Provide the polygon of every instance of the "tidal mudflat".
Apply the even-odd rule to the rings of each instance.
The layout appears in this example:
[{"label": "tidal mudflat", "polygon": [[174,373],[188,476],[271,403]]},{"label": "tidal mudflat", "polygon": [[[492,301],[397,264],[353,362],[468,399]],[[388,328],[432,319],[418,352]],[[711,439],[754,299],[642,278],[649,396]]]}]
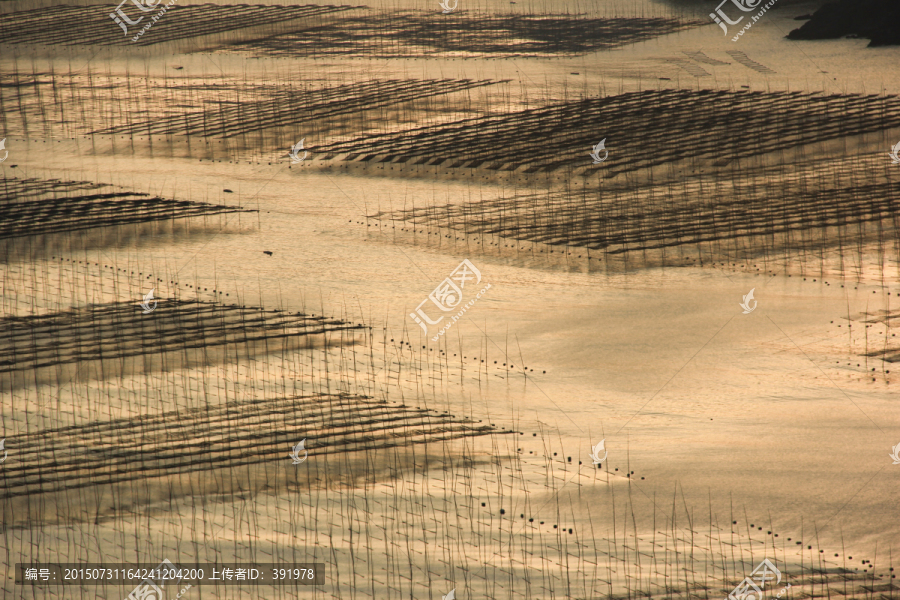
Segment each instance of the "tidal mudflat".
[{"label": "tidal mudflat", "polygon": [[788,40],[820,5],[783,0],[732,41],[744,24],[719,26],[707,7],[688,3],[404,2],[357,6],[205,3],[53,6],[31,0],[0,6],[0,154],[0,459],[0,587],[7,598],[127,598],[136,585],[16,580],[16,564],[321,564],[319,585],[261,583],[245,580],[162,587],[153,600],[176,598],[601,599],[839,598],[893,600],[898,595],[892,551],[900,544],[898,384],[900,291],[900,157],[898,47],[868,47],[867,39]]}]

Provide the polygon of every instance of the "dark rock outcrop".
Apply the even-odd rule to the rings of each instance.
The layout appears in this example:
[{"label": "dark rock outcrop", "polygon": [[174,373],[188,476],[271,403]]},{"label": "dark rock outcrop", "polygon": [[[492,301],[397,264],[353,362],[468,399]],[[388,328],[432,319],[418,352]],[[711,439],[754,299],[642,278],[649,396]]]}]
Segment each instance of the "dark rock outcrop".
[{"label": "dark rock outcrop", "polygon": [[900,45],[900,0],[841,0],[835,3],[825,5],[815,12],[811,19],[801,27],[790,32],[787,37],[794,40],[808,40],[835,39],[847,36],[867,38],[871,40],[869,46]]}]

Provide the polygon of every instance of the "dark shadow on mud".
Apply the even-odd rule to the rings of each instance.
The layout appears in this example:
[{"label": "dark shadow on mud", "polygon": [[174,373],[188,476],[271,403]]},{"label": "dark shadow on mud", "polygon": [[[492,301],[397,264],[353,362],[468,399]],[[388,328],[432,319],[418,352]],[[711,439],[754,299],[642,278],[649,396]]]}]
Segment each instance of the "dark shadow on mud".
[{"label": "dark shadow on mud", "polygon": [[[468,437],[512,432],[431,410],[375,400],[364,396],[317,394],[306,396],[236,402],[46,430],[7,438],[9,457],[0,475],[0,510],[6,527],[28,527],[37,522],[103,521],[146,512],[138,507],[202,496],[212,501],[217,495],[242,500],[269,489],[326,490],[363,487],[431,469],[453,467],[467,471],[489,458],[448,454],[447,441]],[[305,439],[305,449],[292,458],[292,448]]]},{"label": "dark shadow on mud", "polygon": [[[102,380],[122,375],[222,363],[263,354],[291,352],[300,349],[354,343],[356,334],[365,330],[365,326],[325,317],[210,302],[163,299],[154,301],[152,312],[146,314],[140,304],[120,302],[95,305],[45,315],[0,318],[0,390],[7,391],[25,386],[48,384],[60,386],[75,379]],[[328,334],[338,334],[338,341],[330,340]]]}]

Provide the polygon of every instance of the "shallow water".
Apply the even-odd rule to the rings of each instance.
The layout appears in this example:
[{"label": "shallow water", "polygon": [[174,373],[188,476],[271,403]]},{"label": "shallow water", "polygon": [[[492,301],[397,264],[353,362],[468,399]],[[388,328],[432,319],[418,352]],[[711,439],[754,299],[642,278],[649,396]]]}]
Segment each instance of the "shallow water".
[{"label": "shallow water", "polygon": [[[695,247],[675,249],[680,267],[645,267],[638,253],[613,264],[595,252],[478,236],[449,240],[446,231],[372,219],[378,212],[505,197],[515,185],[509,181],[484,183],[457,171],[436,178],[417,170],[335,172],[308,163],[290,168],[280,141],[306,134],[280,130],[257,145],[251,136],[215,153],[239,163],[170,157],[187,151],[181,140],[131,150],[130,139],[94,155],[85,140],[9,139],[4,175],[100,181],[163,197],[239,205],[259,212],[217,216],[177,229],[126,226],[54,237],[59,252],[18,242],[3,269],[3,316],[25,316],[102,302],[137,302],[153,287],[162,304],[178,296],[324,315],[371,326],[370,334],[282,352],[244,346],[233,356],[194,349],[165,363],[113,360],[106,366],[51,370],[4,387],[1,417],[6,438],[48,428],[302,392],[345,391],[466,416],[518,433],[430,442],[423,446],[316,457],[313,431],[290,431],[310,440],[310,461],[299,470],[282,460],[216,470],[32,498],[5,508],[5,566],[36,560],[144,561],[256,560],[328,563],[326,587],[269,589],[273,596],[436,596],[456,587],[458,597],[498,596],[574,597],[657,594],[702,596],[728,591],[770,554],[798,582],[817,568],[848,567],[889,577],[886,554],[899,542],[890,450],[900,427],[890,363],[863,354],[894,342],[895,328],[863,320],[900,304],[896,243],[892,238],[821,258],[816,252],[712,263]],[[295,78],[432,77],[508,79],[512,105],[663,87],[897,93],[896,48],[865,49],[865,39],[799,43],[783,40],[803,6],[768,13],[735,44],[713,24],[625,47],[576,57],[504,60],[367,60],[249,59],[231,54],[160,56],[149,61],[158,74],[175,61],[189,78],[221,73],[251,81],[294,69]],[[464,258],[473,262],[490,288],[437,343],[408,316]],[[887,154],[892,131],[802,147],[804,157]],[[697,64],[711,75],[696,78],[672,61],[698,50],[730,65]],[[205,586],[197,592],[212,597],[257,597],[260,590]],[[727,51],[739,51],[776,72],[767,76],[739,63]],[[598,12],[667,11],[650,3],[601,7]],[[603,439],[610,458],[597,470],[588,452]],[[312,144],[344,140],[319,122]],[[75,588],[46,588],[34,595],[74,597]],[[742,315],[740,301],[753,288],[758,306]],[[5,580],[10,597],[26,597],[32,590]],[[123,590],[99,587],[87,593],[112,598]],[[540,187],[534,179],[515,174],[518,185]],[[118,56],[108,67],[121,72],[126,62]]]}]

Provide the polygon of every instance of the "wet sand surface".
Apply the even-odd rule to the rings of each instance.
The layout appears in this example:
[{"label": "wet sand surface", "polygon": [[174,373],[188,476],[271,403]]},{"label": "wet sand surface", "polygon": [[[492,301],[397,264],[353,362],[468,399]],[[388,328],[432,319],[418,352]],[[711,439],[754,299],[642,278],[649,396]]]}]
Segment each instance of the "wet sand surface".
[{"label": "wet sand surface", "polygon": [[[579,10],[595,17],[661,17],[688,23],[680,31],[606,49],[540,57],[499,49],[444,47],[420,58],[374,57],[364,44],[340,55],[314,58],[279,38],[260,44],[247,31],[161,45],[98,50],[91,77],[67,97],[70,75],[100,47],[40,50],[35,69],[61,89],[3,93],[8,159],[0,165],[3,178],[111,183],[101,191],[207,204],[201,214],[115,221],[120,204],[70,223],[77,211],[13,218],[12,204],[95,192],[75,189],[15,198],[6,186],[7,220],[23,231],[2,239],[2,328],[0,352],[0,416],[8,459],[0,465],[4,596],[125,598],[133,586],[16,585],[16,563],[210,562],[324,563],[322,586],[197,585],[183,597],[437,598],[455,589],[457,598],[725,597],[766,557],[778,566],[794,597],[895,598],[892,550],[900,540],[892,446],[900,444],[896,326],[900,294],[894,166],[887,154],[900,132],[885,107],[826,128],[823,113],[758,105],[760,138],[788,140],[785,113],[796,110],[802,127],[793,142],[735,149],[730,159],[697,150],[706,130],[686,127],[694,141],[667,136],[662,113],[647,155],[683,148],[654,167],[627,169],[641,154],[615,165],[620,139],[606,139],[611,177],[588,173],[590,145],[572,151],[583,164],[529,171],[564,138],[517,136],[510,165],[427,163],[412,154],[384,161],[369,155],[385,135],[545,106],[645,91],[803,92],[847,96],[899,94],[895,47],[865,48],[866,40],[795,42],[784,39],[803,6],[770,11],[735,43],[706,17],[644,3]],[[537,202],[515,220],[504,210],[504,235],[444,218],[447,206],[478,208],[552,191],[576,227],[590,233],[595,213],[615,232],[640,220],[677,232],[694,225],[710,239],[660,246],[648,227],[626,252],[508,233],[520,225],[559,223],[563,211]],[[309,119],[281,123],[280,105],[304,90],[363,81],[490,81],[450,93],[434,83],[393,104],[364,91],[365,108],[327,98]],[[430,325],[427,336],[409,315],[466,258],[481,275],[462,290],[464,303],[490,286],[442,336]],[[773,196],[797,173],[804,189],[784,200],[782,218],[795,229],[741,234],[740,202]],[[216,116],[248,130],[234,137],[179,133],[178,116],[190,113],[202,129]],[[23,42],[0,65],[8,83],[33,71]],[[861,209],[826,227],[807,226],[816,210],[835,210],[856,198]],[[156,119],[176,133],[156,134],[95,132]],[[565,6],[481,5],[478,11],[565,13]],[[315,149],[350,144],[363,139],[357,157],[324,158]],[[704,220],[708,205],[726,205],[738,230]],[[309,158],[292,165],[287,152],[304,135]],[[304,438],[309,459],[295,466],[287,454]],[[160,308],[145,315],[138,303],[152,287]],[[874,200],[859,191],[870,182],[887,207],[865,211]],[[270,125],[254,108],[225,113],[242,102],[277,114]],[[597,468],[589,454],[602,439],[609,457]],[[739,304],[752,288],[757,307],[746,315]],[[738,118],[709,105],[706,119]],[[275,59],[259,53],[261,47],[288,48]],[[697,201],[695,213],[664,212]],[[394,3],[379,10],[422,10]],[[27,318],[49,317],[43,330]],[[411,209],[429,218],[403,220]]]}]

